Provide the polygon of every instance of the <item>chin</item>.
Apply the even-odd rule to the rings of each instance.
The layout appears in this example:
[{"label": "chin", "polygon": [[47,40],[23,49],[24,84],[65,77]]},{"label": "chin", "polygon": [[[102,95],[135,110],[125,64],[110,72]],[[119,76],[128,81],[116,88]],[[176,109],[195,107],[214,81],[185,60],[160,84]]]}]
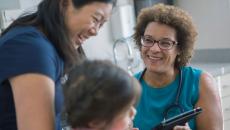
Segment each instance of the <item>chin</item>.
[{"label": "chin", "polygon": [[159,73],[164,72],[164,68],[161,66],[147,66],[147,68],[150,72]]},{"label": "chin", "polygon": [[80,45],[79,43],[75,42],[73,45],[75,49],[78,49]]}]

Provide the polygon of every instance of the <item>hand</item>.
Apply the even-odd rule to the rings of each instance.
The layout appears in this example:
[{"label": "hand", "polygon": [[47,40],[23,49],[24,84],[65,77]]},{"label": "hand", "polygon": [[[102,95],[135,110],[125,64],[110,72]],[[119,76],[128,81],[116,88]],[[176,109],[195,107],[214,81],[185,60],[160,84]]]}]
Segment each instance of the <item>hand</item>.
[{"label": "hand", "polygon": [[176,126],[172,129],[175,130],[191,130],[188,124],[187,122],[185,126]]}]

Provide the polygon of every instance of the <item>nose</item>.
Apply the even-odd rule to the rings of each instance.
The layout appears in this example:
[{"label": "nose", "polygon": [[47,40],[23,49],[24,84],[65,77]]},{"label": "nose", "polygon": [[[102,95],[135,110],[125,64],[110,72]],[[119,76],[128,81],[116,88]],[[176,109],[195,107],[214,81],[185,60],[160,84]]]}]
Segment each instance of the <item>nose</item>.
[{"label": "nose", "polygon": [[99,26],[95,26],[89,29],[89,34],[92,36],[96,36],[97,35],[99,30]]},{"label": "nose", "polygon": [[151,45],[150,50],[159,51],[161,50],[158,44],[158,41],[154,41],[152,47]]}]

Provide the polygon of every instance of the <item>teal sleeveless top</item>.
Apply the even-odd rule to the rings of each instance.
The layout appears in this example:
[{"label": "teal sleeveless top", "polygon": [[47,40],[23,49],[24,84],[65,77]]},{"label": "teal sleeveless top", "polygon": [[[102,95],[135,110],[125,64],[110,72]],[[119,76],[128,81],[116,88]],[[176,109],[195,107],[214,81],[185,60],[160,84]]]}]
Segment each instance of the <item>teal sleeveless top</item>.
[{"label": "teal sleeveless top", "polygon": [[[172,82],[166,86],[161,88],[157,88],[153,86],[149,86],[141,77],[143,71],[138,73],[134,76],[140,81],[142,88],[142,94],[139,102],[136,108],[137,109],[137,113],[134,120],[134,127],[140,128],[138,129],[141,130],[150,130],[156,126],[159,123],[164,120],[164,112],[169,106],[175,102],[177,91],[177,89],[179,85],[179,75],[177,75],[176,79]],[[201,72],[202,71],[191,67],[183,67],[181,68],[182,74],[182,88],[180,97],[179,102],[180,106],[183,107],[184,111],[187,111],[193,109],[198,100],[199,96],[199,83]],[[196,128],[195,119],[193,119],[189,121],[189,125],[192,130],[196,130]],[[172,116],[176,115],[176,113],[171,115]]]}]

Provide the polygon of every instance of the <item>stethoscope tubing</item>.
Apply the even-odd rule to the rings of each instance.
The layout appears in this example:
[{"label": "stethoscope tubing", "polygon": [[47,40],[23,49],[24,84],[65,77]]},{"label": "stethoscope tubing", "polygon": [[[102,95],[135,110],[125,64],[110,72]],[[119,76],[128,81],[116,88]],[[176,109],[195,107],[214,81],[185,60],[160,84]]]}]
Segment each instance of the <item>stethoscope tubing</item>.
[{"label": "stethoscope tubing", "polygon": [[[176,98],[174,102],[166,108],[166,109],[163,114],[164,116],[164,118],[166,118],[170,109],[175,108],[179,108],[179,109],[181,113],[185,111],[184,110],[182,106],[180,105],[179,101],[183,85],[182,84],[183,78],[183,74],[182,69],[179,69],[179,84],[177,89]],[[145,72],[146,72],[146,67],[143,72],[142,71],[141,75],[139,79],[139,81],[140,83],[143,77]]]}]

